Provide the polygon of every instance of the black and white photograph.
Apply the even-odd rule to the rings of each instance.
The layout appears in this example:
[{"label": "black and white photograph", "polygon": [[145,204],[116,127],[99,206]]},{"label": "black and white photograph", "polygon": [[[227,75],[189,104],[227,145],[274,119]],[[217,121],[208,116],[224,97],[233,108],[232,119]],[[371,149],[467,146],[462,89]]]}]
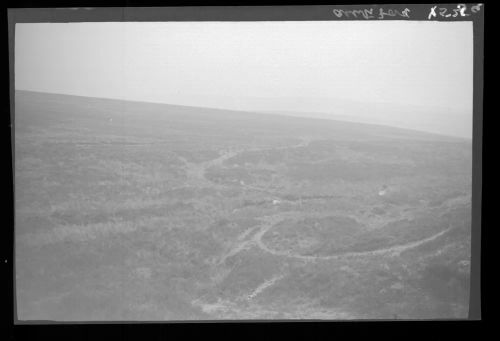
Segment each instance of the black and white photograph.
[{"label": "black and white photograph", "polygon": [[12,128],[15,214],[15,296],[18,321],[156,321],[405,320],[468,319],[470,306],[473,160],[474,39],[472,21],[400,20],[339,20],[340,11],[332,13],[332,20],[270,21],[211,21],[17,22],[14,34],[14,107]]}]

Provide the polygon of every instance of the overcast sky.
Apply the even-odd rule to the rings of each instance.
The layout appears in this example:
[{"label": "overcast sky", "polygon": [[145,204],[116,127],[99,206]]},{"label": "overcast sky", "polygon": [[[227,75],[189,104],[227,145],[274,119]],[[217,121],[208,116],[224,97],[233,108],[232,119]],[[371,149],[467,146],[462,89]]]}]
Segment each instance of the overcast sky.
[{"label": "overcast sky", "polygon": [[[472,57],[473,53],[472,22],[360,21],[315,21],[311,22],[180,22],[158,23],[68,23],[16,24],[15,57],[15,89],[113,98],[248,110],[334,112],[346,116],[357,116],[346,109],[343,113],[332,109],[336,103],[354,101],[362,103],[388,103],[436,107],[432,115],[408,118],[409,124],[418,125],[421,120],[438,120],[443,127],[457,126],[455,135],[470,136],[472,117]],[[391,125],[393,116],[379,114],[381,121]],[[439,132],[438,124],[429,121],[422,125],[433,126]],[[395,121],[407,121],[403,112]]]}]

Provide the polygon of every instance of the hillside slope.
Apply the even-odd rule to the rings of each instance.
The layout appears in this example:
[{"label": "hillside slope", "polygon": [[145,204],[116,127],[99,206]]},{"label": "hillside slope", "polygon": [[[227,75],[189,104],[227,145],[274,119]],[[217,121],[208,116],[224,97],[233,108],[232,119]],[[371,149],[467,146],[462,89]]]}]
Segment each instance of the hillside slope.
[{"label": "hillside slope", "polygon": [[165,320],[301,318],[339,319],[434,318],[462,318],[467,316],[470,256],[472,146],[470,141],[385,126],[201,108],[17,91],[15,106],[15,206],[17,311],[20,319],[69,320]]}]

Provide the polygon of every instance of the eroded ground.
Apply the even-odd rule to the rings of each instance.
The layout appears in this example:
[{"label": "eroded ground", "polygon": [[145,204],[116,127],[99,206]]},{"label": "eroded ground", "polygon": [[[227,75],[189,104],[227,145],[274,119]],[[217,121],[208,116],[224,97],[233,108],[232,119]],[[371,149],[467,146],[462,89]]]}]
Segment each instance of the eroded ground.
[{"label": "eroded ground", "polygon": [[470,248],[471,142],[383,127],[343,123],[146,104],[19,92],[16,101],[15,161],[16,219],[16,276],[19,319],[88,320],[283,319],[466,318],[468,307]]}]

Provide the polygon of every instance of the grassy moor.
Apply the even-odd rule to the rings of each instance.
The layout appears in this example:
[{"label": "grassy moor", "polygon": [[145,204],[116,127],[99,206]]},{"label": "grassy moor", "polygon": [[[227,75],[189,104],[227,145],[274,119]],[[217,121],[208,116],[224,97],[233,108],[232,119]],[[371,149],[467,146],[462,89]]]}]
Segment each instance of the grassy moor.
[{"label": "grassy moor", "polygon": [[93,321],[115,320],[352,319],[392,319],[467,318],[469,302],[472,144],[469,140],[377,125],[257,113],[31,92],[15,91],[15,232],[17,313],[20,320]]}]

